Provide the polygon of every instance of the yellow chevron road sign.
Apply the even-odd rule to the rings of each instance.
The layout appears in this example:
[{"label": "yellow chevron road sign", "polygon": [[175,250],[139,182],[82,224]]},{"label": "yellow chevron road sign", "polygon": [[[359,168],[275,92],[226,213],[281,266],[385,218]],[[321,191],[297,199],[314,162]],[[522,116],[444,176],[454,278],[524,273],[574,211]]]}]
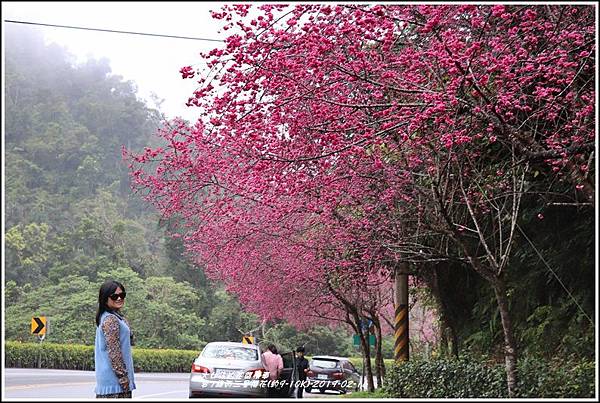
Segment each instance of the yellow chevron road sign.
[{"label": "yellow chevron road sign", "polygon": [[31,333],[34,334],[40,335],[44,335],[46,334],[47,326],[46,327],[47,321],[45,316],[40,316],[42,317],[32,317],[31,324]]}]

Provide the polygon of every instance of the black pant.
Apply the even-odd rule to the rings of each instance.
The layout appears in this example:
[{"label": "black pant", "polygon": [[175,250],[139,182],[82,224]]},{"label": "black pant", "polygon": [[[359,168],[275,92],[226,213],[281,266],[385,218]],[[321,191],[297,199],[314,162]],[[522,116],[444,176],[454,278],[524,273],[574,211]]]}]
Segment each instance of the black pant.
[{"label": "black pant", "polygon": [[132,398],[132,391],[129,391],[125,392],[117,393],[113,394],[101,395],[96,395],[96,398]]},{"label": "black pant", "polygon": [[[297,397],[299,398],[303,398],[304,387],[302,386],[298,386],[297,391]],[[305,380],[300,379],[299,381],[300,383],[306,380],[304,379]]]}]

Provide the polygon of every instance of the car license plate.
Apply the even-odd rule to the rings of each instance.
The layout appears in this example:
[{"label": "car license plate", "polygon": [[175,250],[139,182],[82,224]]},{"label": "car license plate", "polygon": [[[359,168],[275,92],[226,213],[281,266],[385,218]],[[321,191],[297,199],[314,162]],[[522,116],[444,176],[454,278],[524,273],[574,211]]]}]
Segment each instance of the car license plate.
[{"label": "car license plate", "polygon": [[215,371],[215,375],[217,378],[224,379],[237,379],[241,378],[242,371],[236,370],[222,369],[218,369]]},{"label": "car license plate", "polygon": [[328,379],[328,376],[325,374],[318,374],[317,377],[317,379]]}]

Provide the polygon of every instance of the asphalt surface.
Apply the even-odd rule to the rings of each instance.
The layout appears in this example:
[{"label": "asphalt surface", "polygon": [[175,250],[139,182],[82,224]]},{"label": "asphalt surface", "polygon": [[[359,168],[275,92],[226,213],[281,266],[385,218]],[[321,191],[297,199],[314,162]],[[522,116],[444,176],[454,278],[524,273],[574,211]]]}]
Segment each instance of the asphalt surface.
[{"label": "asphalt surface", "polygon": [[[2,400],[17,399],[28,399],[66,401],[71,400],[94,399],[95,376],[93,371],[60,370],[54,369],[5,368],[3,374]],[[137,400],[188,400],[189,374],[185,373],[135,373],[136,388],[133,392],[132,397]],[[304,393],[304,398],[337,398],[338,392],[328,391],[324,394],[318,393]]]},{"label": "asphalt surface", "polygon": [[[95,376],[93,371],[58,370],[52,369],[6,368],[3,377],[4,384],[2,389],[3,399],[17,399],[24,398],[45,400],[50,399],[62,400],[67,399],[94,399]],[[136,373],[136,383],[137,387],[133,392],[133,398],[138,399],[188,399],[188,390],[189,374],[173,373]]]}]

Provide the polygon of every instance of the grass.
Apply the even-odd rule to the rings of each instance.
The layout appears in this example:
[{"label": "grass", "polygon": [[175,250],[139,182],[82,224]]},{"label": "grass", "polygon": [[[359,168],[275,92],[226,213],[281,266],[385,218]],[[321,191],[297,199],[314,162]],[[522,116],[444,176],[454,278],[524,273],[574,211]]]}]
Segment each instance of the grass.
[{"label": "grass", "polygon": [[[359,372],[363,371],[362,370],[363,361],[362,357],[358,356],[358,357],[354,356],[356,357],[348,357],[349,361],[353,364],[358,371]],[[386,370],[390,370],[391,367],[394,362],[394,359],[384,359],[384,364],[386,368]],[[375,372],[375,359],[373,356],[371,359],[371,363],[373,371],[374,374]],[[310,361],[312,358],[312,356],[306,356],[305,358]]]},{"label": "grass", "polygon": [[[350,362],[356,367],[360,373],[362,369],[363,361],[362,357],[349,357]],[[389,370],[394,362],[394,359],[384,359],[384,364],[386,368],[386,370]],[[375,359],[371,357],[371,364],[374,374],[375,372]]]},{"label": "grass", "polygon": [[340,398],[350,399],[354,398],[363,399],[374,399],[389,398],[391,397],[386,394],[380,389],[379,389],[374,392],[361,391],[349,393],[344,395],[339,395]]}]

